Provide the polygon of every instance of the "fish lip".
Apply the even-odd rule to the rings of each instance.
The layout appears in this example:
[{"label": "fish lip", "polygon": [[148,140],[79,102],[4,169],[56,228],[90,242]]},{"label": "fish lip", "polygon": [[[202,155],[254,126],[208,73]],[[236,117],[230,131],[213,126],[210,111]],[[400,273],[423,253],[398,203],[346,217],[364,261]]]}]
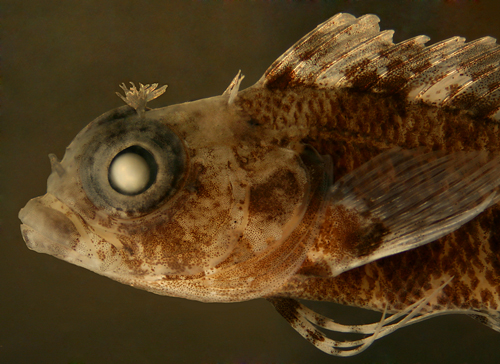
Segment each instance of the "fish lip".
[{"label": "fish lip", "polygon": [[21,233],[28,249],[41,253],[50,255],[54,257],[85,268],[103,274],[105,274],[99,270],[99,265],[94,264],[88,257],[78,252],[69,245],[50,238],[26,224],[21,224]]},{"label": "fish lip", "polygon": [[19,212],[18,217],[21,221],[21,232],[28,248],[37,251],[42,247],[37,245],[42,245],[45,247],[50,243],[56,244],[66,248],[71,248],[80,236],[76,227],[69,217],[45,203],[44,198],[48,195],[44,195],[30,200]]},{"label": "fish lip", "polygon": [[31,250],[36,251],[41,253],[54,254],[50,248],[55,245],[69,250],[68,246],[54,240],[41,233],[32,227],[26,224],[21,224],[21,233],[25,242],[26,246]]},{"label": "fish lip", "polygon": [[[88,243],[89,237],[84,228],[78,224],[81,216],[52,194],[48,193],[31,200],[20,210],[18,216],[21,221],[20,229],[24,240],[28,248],[39,253],[47,254],[102,275],[118,279],[122,276],[114,274],[108,267],[103,267],[103,262],[92,249],[87,249],[93,245]],[[114,257],[113,265],[120,258]]]}]

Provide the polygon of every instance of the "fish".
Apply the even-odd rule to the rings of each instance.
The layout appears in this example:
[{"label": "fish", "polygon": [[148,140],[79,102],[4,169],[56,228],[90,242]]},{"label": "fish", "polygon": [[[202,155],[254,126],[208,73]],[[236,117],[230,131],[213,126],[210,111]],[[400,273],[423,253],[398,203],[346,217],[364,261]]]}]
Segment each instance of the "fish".
[{"label": "fish", "polygon": [[[426,47],[429,37],[419,36],[394,44],[391,30],[380,31],[378,16],[339,13],[312,30],[275,61],[255,84],[240,91],[243,76],[240,71],[220,96],[150,110],[146,103],[163,95],[167,87],[156,84],[122,85],[124,106],[105,113],[86,126],[69,145],[62,160],[49,154],[52,171],[47,182],[47,193],[29,201],[19,213],[22,237],[30,250],[48,254],[117,281],[156,294],[207,302],[236,302],[266,298],[300,335],[325,353],[337,356],[357,355],[379,339],[403,327],[443,314],[465,314],[500,332],[500,233],[496,227],[500,222],[500,165],[498,121],[500,117],[500,48],[491,36],[468,42],[457,36]],[[333,302],[382,312],[381,321],[362,325],[342,325],[309,309],[301,300]],[[327,337],[327,331],[360,334],[362,339],[339,341]]]}]

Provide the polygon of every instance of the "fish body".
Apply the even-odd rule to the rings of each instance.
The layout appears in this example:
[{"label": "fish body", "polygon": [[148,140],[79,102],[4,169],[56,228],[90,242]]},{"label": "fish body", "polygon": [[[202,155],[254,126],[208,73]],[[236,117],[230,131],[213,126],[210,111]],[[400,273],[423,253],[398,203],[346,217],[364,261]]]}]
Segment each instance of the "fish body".
[{"label": "fish body", "polygon": [[[499,331],[498,315],[500,272],[497,232],[500,168],[498,128],[500,84],[499,47],[488,37],[468,44],[456,37],[425,48],[427,37],[421,36],[393,45],[391,31],[379,32],[377,16],[356,17],[339,13],[304,37],[274,63],[256,84],[240,92],[240,73],[221,96],[155,109],[146,109],[146,103],[166,91],[156,85],[124,88],[126,106],[110,111],[87,125],[70,144],[61,162],[51,156],[52,170],[46,195],[31,200],[20,212],[22,234],[29,248],[52,255],[134,287],[160,294],[208,302],[233,302],[266,297],[300,334],[326,353],[350,356],[368,347],[372,341],[406,325],[443,313],[467,313]],[[295,299],[331,301],[393,313],[376,325],[340,327],[306,308]],[[343,343],[329,339],[316,328],[369,334],[367,339]],[[134,157],[143,173],[125,161],[123,172],[117,159]]]},{"label": "fish body", "polygon": [[[405,105],[383,95],[362,93],[350,90],[339,92],[313,90],[308,92],[295,92],[291,95],[280,95],[280,102],[292,98],[303,114],[304,127],[309,133],[303,138],[320,153],[332,157],[335,178],[340,178],[358,168],[381,153],[395,147],[412,149],[424,146],[436,150],[451,152],[478,150],[497,151],[499,146],[498,124],[494,123],[481,123],[464,113],[444,112],[437,107],[431,107],[425,104]],[[300,273],[293,280],[306,279],[307,283],[301,284],[304,294],[302,298],[321,300],[326,296],[336,301],[343,296],[356,297],[359,306],[364,306],[363,295],[353,292],[345,287],[355,287],[356,292],[362,291],[362,286],[373,286],[359,277],[382,284],[381,278],[387,279],[385,290],[406,296],[415,291],[413,299],[423,296],[420,289],[429,284],[433,277],[439,277],[432,287],[440,286],[444,277],[457,277],[465,275],[490,281],[481,283],[473,278],[468,285],[462,286],[462,294],[453,293],[456,306],[473,307],[470,301],[474,300],[477,309],[484,303],[494,310],[498,309],[498,290],[492,291],[491,287],[497,287],[494,277],[499,273],[491,263],[497,260],[495,229],[498,219],[497,207],[492,207],[469,223],[434,243],[365,265],[361,268],[346,272],[332,280],[325,280],[336,268],[330,264],[332,258],[324,258],[324,252],[318,255],[313,252],[323,250],[321,240],[333,240],[331,250],[339,249],[340,241],[349,239],[349,227],[355,228],[354,223],[344,222],[340,228],[330,226],[331,222],[341,220],[341,216],[333,211],[328,212],[337,216],[326,219],[315,244],[302,266],[303,278]],[[285,120],[284,124],[293,122],[293,115],[289,121],[278,110],[270,109],[270,114],[279,115],[274,120]],[[242,103],[249,109],[260,97],[251,94],[249,102],[243,98]],[[325,286],[333,289],[336,280],[342,288],[338,287],[330,294],[325,294]],[[458,278],[444,289],[448,291],[458,284]],[[315,284],[321,286],[321,293],[313,294]],[[278,104],[278,98],[272,94],[263,97],[276,97],[269,105]],[[289,109],[293,105],[279,105],[281,109]],[[301,295],[295,286],[293,296]],[[394,297],[389,302],[402,302]],[[368,294],[376,295],[372,287]],[[266,119],[262,114],[255,118]],[[341,280],[351,276],[346,283]],[[394,281],[398,281],[402,286],[398,287]]]}]

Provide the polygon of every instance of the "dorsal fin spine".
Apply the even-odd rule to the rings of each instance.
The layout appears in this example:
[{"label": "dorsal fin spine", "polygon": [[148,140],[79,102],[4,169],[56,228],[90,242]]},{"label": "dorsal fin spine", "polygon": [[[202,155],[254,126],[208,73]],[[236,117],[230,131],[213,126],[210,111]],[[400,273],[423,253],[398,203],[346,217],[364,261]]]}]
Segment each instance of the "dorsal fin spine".
[{"label": "dorsal fin spine", "polygon": [[337,88],[353,88],[360,91],[382,93],[405,98],[410,102],[423,102],[439,107],[451,107],[465,110],[472,116],[496,118],[500,114],[496,90],[500,81],[500,72],[495,71],[500,65],[500,48],[490,36],[466,43],[464,38],[456,37],[425,47],[428,37],[422,35],[395,45],[392,40],[393,31],[379,31],[379,18],[374,15],[367,15],[357,18],[347,14],[338,14],[314,29],[276,60],[256,85],[270,89],[282,90],[299,86],[330,89]]}]

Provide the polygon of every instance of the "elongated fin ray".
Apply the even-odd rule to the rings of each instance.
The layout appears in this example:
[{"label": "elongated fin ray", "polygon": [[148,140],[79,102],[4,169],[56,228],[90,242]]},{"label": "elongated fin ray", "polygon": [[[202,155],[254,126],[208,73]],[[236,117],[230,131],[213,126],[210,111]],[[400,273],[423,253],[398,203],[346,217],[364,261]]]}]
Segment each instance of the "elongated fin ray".
[{"label": "elongated fin ray", "polygon": [[482,312],[476,312],[468,314],[470,317],[478,321],[496,331],[500,332],[500,312],[496,311],[490,311],[486,313]]},{"label": "elongated fin ray", "polygon": [[[387,305],[379,322],[375,324],[355,325],[345,325],[337,323],[332,320],[313,311],[294,299],[275,297],[267,298],[275,307],[278,312],[282,315],[299,334],[319,349],[328,354],[336,356],[346,357],[355,355],[367,349],[374,341],[390,334],[399,329],[440,315],[457,313],[466,314],[470,312],[463,310],[447,310],[422,312],[425,306],[440,293],[443,288],[454,278],[451,278],[431,293],[398,313],[386,318]],[[362,339],[341,341],[330,339],[321,331],[317,327],[340,333],[364,334],[369,336]]]},{"label": "elongated fin ray", "polygon": [[336,15],[316,28],[301,39],[271,65],[257,85],[273,89],[283,89],[303,85],[322,88],[352,88],[357,90],[405,96],[411,102],[422,101],[429,104],[467,110],[471,115],[500,120],[500,47],[496,43],[494,38],[486,37],[467,43],[464,38],[456,37],[425,47],[428,37],[421,35],[394,45],[392,38],[393,31],[380,31],[378,24],[379,18],[374,15],[367,15],[357,18],[349,14],[340,14]]}]

